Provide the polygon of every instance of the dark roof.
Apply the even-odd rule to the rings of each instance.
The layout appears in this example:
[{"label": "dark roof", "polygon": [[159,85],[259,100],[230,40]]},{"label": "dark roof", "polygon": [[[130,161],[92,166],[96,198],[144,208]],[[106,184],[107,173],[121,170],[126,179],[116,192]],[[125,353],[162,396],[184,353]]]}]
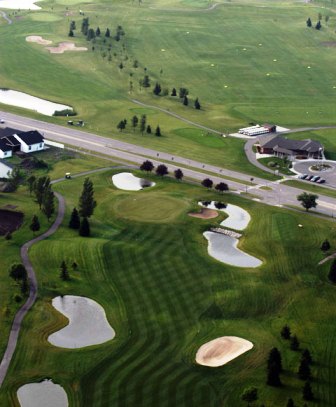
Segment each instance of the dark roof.
[{"label": "dark roof", "polygon": [[13,166],[7,162],[1,159],[0,158],[0,163],[8,167],[8,168],[12,168],[13,170]]},{"label": "dark roof", "polygon": [[0,138],[7,136],[11,136],[11,135],[20,133],[21,131],[19,130],[7,127],[3,128],[0,128]]},{"label": "dark roof", "polygon": [[23,140],[27,145],[31,145],[40,143],[44,141],[44,138],[38,131],[34,130],[35,131],[21,132],[18,134],[17,134],[19,138]]},{"label": "dark roof", "polygon": [[322,144],[316,141],[310,139],[302,140],[293,140],[282,137],[278,135],[271,135],[267,136],[263,136],[258,139],[260,146],[264,148],[275,149],[273,150],[281,152],[281,150],[294,151],[305,151],[309,153],[315,153],[319,152],[323,148]]},{"label": "dark roof", "polygon": [[5,140],[6,139],[0,139],[0,150],[4,151],[3,152],[7,151],[11,151],[12,150],[11,146],[9,146]]},{"label": "dark roof", "polygon": [[8,137],[3,137],[2,140],[5,141],[8,146],[12,147],[16,146],[20,146],[22,144],[13,136],[6,136]]}]

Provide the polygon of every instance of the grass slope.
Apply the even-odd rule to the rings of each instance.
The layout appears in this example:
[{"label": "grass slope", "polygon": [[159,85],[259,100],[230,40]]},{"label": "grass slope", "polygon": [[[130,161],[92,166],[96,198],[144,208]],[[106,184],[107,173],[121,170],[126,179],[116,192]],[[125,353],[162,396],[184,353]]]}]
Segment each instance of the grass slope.
[{"label": "grass slope", "polygon": [[[207,255],[207,244],[201,233],[218,220],[204,221],[187,216],[188,210],[194,210],[199,199],[218,199],[218,195],[184,183],[177,183],[169,179],[159,180],[155,188],[133,193],[117,190],[111,185],[111,171],[101,174],[92,175],[98,204],[92,223],[93,237],[82,239],[66,227],[69,215],[81,189],[82,180],[73,180],[54,187],[67,198],[67,215],[64,224],[54,236],[32,248],[30,256],[37,271],[40,288],[38,301],[24,322],[19,346],[0,397],[0,405],[14,405],[16,388],[29,381],[51,376],[66,389],[72,406],[241,406],[239,395],[247,385],[256,385],[260,390],[260,400],[267,405],[283,406],[289,396],[301,401],[301,383],[294,375],[299,363],[299,354],[289,351],[288,343],[280,340],[279,330],[287,322],[301,340],[301,347],[308,347],[317,361],[313,368],[314,380],[313,386],[319,402],[311,405],[326,406],[336,404],[334,386],[335,356],[334,309],[328,305],[336,300],[335,289],[326,282],[327,265],[319,268],[316,263],[323,257],[318,246],[327,237],[335,246],[336,236],[328,221],[244,200],[238,197],[226,195],[220,199],[243,206],[251,213],[252,220],[240,243],[246,251],[264,260],[264,266],[255,270],[233,268],[215,261]],[[66,323],[50,305],[51,298],[60,294],[85,295],[97,301],[105,308],[108,319],[116,331],[116,339],[105,344],[81,350],[67,350],[54,347],[47,342],[48,335]],[[236,335],[253,341],[254,349],[224,367],[214,370],[194,364],[195,351],[204,342],[222,335]],[[283,376],[284,388],[274,389],[265,387],[265,360],[269,349],[275,345],[281,350],[286,371]],[[68,264],[76,260],[79,270],[71,273],[72,280],[64,284],[59,278],[59,265],[64,258]],[[154,220],[146,208],[151,205],[156,216]]]}]

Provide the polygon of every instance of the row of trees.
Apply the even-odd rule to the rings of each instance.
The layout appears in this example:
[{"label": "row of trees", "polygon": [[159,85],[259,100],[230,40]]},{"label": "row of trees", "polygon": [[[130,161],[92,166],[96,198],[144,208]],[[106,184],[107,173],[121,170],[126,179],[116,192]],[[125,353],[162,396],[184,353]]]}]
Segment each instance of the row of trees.
[{"label": "row of trees", "polygon": [[[179,97],[184,105],[187,106],[189,105],[188,93],[189,94],[188,90],[185,88],[180,88],[179,93]],[[168,89],[164,89],[163,92],[161,86],[157,81],[154,87],[153,92],[156,96],[167,96],[168,94]],[[199,101],[198,97],[197,97],[194,102],[194,107],[197,111],[201,109],[201,105]],[[177,93],[176,88],[173,88],[171,92],[171,97],[176,97]],[[143,87],[147,87],[150,85],[147,82],[148,86],[144,86],[144,84],[143,83]]]},{"label": "row of trees", "polygon": [[[142,135],[146,132],[146,134],[152,134],[152,126],[149,124],[147,124],[147,119],[146,115],[141,115],[140,119],[135,115],[134,115],[131,120],[131,125],[134,133],[139,124],[139,129]],[[126,129],[127,123],[127,119],[123,119],[118,123],[117,128],[121,132]],[[158,124],[155,129],[154,133],[158,138],[162,135],[160,126]]]},{"label": "row of trees", "polygon": [[[224,192],[229,190],[229,188],[227,184],[223,182],[221,182],[215,185],[215,189],[219,192]],[[201,183],[201,185],[210,190],[211,189],[212,189],[214,184],[212,180],[208,178],[205,178]]]},{"label": "row of trees", "polygon": [[[66,263],[64,259],[61,263],[60,268],[60,278],[64,281],[69,281],[71,278],[69,273],[67,264]],[[72,270],[75,271],[78,269],[78,266],[76,262],[73,262],[71,268],[72,266]]]},{"label": "row of trees", "polygon": [[[19,263],[18,264],[16,263],[11,266],[9,270],[9,275],[14,281],[20,285],[20,290],[22,295],[27,296],[27,295],[29,291],[29,283],[27,271],[23,264]],[[22,300],[22,296],[17,295],[14,297],[17,302],[19,302]]]},{"label": "row of trees", "polygon": [[[99,26],[94,29],[90,27],[89,19],[90,18],[86,17],[82,19],[81,29],[81,33],[85,36],[86,36],[88,41],[89,41],[97,37],[100,38],[98,37],[104,36],[106,40],[107,39],[111,38],[111,30],[107,27],[104,34],[102,34],[102,33],[99,27]],[[117,25],[116,32],[113,38],[117,41],[121,41],[120,40],[125,34],[125,33],[121,25]],[[69,36],[72,37],[74,36],[74,32],[76,29],[76,23],[75,21],[71,21],[69,31]]]},{"label": "row of trees", "polygon": [[[315,29],[317,30],[321,30],[322,26],[320,19],[319,19],[315,25]],[[306,22],[307,27],[311,27],[313,26],[312,22],[310,18],[308,18]]]}]

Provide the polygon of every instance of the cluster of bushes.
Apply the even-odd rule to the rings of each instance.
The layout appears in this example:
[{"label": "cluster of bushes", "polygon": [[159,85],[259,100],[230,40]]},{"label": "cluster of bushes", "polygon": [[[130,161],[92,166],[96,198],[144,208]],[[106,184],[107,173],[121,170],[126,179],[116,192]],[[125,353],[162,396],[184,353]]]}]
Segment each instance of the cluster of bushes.
[{"label": "cluster of bushes", "polygon": [[77,114],[77,112],[75,110],[71,109],[66,109],[62,110],[56,110],[53,114],[53,116],[67,116],[65,117],[72,116],[76,116]]}]

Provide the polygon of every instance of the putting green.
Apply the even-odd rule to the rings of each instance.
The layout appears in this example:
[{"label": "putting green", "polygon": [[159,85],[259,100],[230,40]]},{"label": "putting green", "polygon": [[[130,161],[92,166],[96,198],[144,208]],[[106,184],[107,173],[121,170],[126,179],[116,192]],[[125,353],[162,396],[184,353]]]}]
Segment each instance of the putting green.
[{"label": "putting green", "polygon": [[53,14],[45,12],[38,12],[33,14],[33,13],[29,15],[29,18],[34,21],[45,22],[54,22],[63,20],[63,19],[60,15],[56,14]]}]

